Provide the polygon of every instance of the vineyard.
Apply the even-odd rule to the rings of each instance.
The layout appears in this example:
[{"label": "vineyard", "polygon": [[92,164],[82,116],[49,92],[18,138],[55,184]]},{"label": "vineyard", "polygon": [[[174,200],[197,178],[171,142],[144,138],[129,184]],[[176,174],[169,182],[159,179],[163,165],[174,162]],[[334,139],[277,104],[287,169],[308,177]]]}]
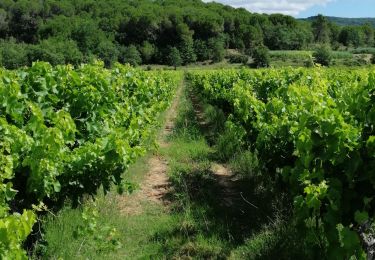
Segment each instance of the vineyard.
[{"label": "vineyard", "polygon": [[374,216],[375,177],[374,173],[375,161],[375,71],[366,69],[355,70],[341,69],[318,69],[301,69],[221,71],[188,74],[188,78],[193,88],[209,103],[221,109],[226,116],[226,131],[233,132],[235,146],[244,148],[257,156],[263,173],[270,174],[272,178],[293,196],[294,214],[298,226],[312,250],[330,259],[366,259],[364,251]]},{"label": "vineyard", "polygon": [[[258,232],[261,228],[255,227],[252,222],[275,224],[276,215],[267,211],[265,205],[248,201],[246,191],[254,189],[255,178],[267,180],[269,189],[264,191],[282,197],[291,207],[291,213],[284,213],[286,226],[298,230],[299,242],[304,244],[306,259],[364,259],[372,253],[374,240],[375,188],[375,72],[374,68],[352,69],[329,69],[318,67],[310,69],[291,69],[229,70],[186,72],[183,101],[180,105],[174,103],[176,126],[168,125],[169,143],[163,143],[159,157],[154,159],[153,175],[168,172],[169,181],[162,180],[159,186],[171,185],[168,203],[173,210],[153,215],[170,214],[177,228],[164,233],[158,230],[153,238],[147,238],[147,243],[161,243],[168,257],[229,258],[238,259],[229,252],[252,236],[254,241],[255,231],[246,233],[245,223]],[[102,62],[74,67],[69,65],[52,67],[49,63],[37,62],[32,67],[15,70],[0,69],[0,255],[2,259],[27,259],[30,238],[43,214],[58,214],[68,199],[74,207],[85,204],[85,197],[96,197],[100,188],[107,194],[115,186],[120,194],[134,188],[124,175],[135,162],[155,146],[157,132],[162,122],[160,117],[170,106],[172,100],[180,99],[177,88],[182,83],[182,72],[149,72],[118,64],[107,70]],[[230,163],[238,154],[242,154],[241,169]],[[235,209],[223,217],[212,217],[231,207]],[[146,193],[153,193],[152,178],[147,183]],[[235,215],[230,223],[226,220],[230,214]],[[159,224],[153,220],[141,225]],[[259,253],[255,259],[268,257]],[[249,179],[239,185],[238,179]],[[160,160],[163,155],[170,164]],[[217,231],[217,241],[211,234]],[[208,243],[214,243],[213,249],[209,249]],[[202,242],[205,235],[210,242]],[[241,202],[236,209],[238,196]],[[149,253],[148,257],[161,256]],[[208,207],[208,201],[216,205]],[[163,229],[169,225],[160,223]],[[177,237],[167,239],[180,232]],[[84,241],[77,251],[81,251]]]},{"label": "vineyard", "polygon": [[0,156],[1,182],[0,254],[2,259],[22,259],[27,257],[22,244],[31,232],[37,218],[37,212],[46,207],[55,208],[68,198],[74,202],[78,202],[83,195],[94,195],[100,186],[107,192],[114,183],[120,192],[126,190],[128,185],[122,178],[122,174],[135,159],[144,153],[153,143],[153,130],[158,124],[158,115],[168,107],[178,81],[178,75],[169,73],[147,73],[125,66],[118,65],[111,70],[104,69],[104,64],[85,65],[75,69],[71,66],[61,66],[53,67],[46,63],[35,63],[32,67],[14,71],[0,70]]}]

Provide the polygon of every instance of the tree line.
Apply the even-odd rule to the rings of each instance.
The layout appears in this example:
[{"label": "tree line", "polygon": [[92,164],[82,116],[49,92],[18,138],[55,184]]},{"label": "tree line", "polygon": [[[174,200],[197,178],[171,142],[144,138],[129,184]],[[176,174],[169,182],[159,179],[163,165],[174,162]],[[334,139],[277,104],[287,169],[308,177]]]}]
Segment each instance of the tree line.
[{"label": "tree line", "polygon": [[318,16],[311,22],[297,20],[289,16],[278,14],[269,15],[252,13],[242,8],[237,9],[217,3],[204,3],[200,0],[108,0],[104,1],[88,0],[1,0],[0,5],[0,64],[8,68],[15,68],[25,65],[30,65],[32,61],[41,60],[48,61],[53,64],[62,64],[66,63],[77,64],[99,58],[108,66],[117,61],[134,65],[145,64],[164,64],[177,65],[209,60],[214,62],[221,61],[225,55],[225,49],[237,49],[246,54],[252,54],[257,47],[264,47],[274,50],[299,50],[311,47],[311,43],[328,44],[335,48],[354,46],[374,46],[374,27],[369,24],[358,26],[339,26],[329,21],[324,16]]}]

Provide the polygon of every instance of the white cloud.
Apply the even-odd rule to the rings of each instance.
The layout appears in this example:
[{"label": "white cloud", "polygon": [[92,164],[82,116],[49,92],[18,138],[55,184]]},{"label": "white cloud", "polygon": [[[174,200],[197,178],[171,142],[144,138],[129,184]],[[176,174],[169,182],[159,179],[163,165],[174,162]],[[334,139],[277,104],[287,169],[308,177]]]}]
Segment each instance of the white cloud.
[{"label": "white cloud", "polygon": [[[297,15],[302,12],[314,6],[319,5],[324,5],[335,0],[262,0],[215,0],[215,2],[224,3],[222,4],[230,5],[237,8],[242,7],[252,12],[263,13],[280,13],[290,15]],[[205,2],[212,2],[209,0],[202,0]]]}]

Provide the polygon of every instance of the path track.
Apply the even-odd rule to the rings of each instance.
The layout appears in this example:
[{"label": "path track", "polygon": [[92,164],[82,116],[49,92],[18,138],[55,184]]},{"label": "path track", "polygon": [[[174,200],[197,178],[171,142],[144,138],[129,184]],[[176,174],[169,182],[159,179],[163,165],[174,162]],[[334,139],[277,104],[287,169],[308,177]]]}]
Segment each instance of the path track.
[{"label": "path track", "polygon": [[[217,182],[217,184],[220,188],[221,205],[225,207],[231,207],[237,201],[241,200],[240,192],[236,186],[236,177],[227,165],[223,164],[219,162],[211,162],[211,171],[213,175]],[[192,92],[191,98],[194,109],[196,115],[196,119],[201,128],[203,132],[207,132],[206,130],[210,128],[210,124],[207,121],[204,114],[203,108],[201,104],[199,99]]]},{"label": "path track", "polygon": [[[153,154],[148,161],[148,171],[144,179],[140,185],[140,189],[135,192],[132,196],[119,196],[119,207],[121,212],[125,215],[137,215],[142,213],[142,204],[145,202],[150,202],[168,205],[170,202],[164,199],[170,188],[170,183],[167,175],[168,163],[164,158],[157,154]],[[157,139],[157,145],[164,148],[168,146],[167,136],[171,134],[173,130],[183,86],[180,86],[176,93],[175,97],[171,106],[166,113],[164,127]]]}]

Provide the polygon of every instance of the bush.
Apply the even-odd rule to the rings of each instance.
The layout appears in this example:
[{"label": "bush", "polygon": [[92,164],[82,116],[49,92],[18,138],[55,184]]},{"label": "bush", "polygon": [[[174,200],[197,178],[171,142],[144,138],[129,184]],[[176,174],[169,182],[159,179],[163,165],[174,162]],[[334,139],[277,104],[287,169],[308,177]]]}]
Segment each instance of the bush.
[{"label": "bush", "polygon": [[64,40],[56,38],[41,41],[38,45],[34,45],[30,47],[28,52],[28,56],[30,63],[36,61],[45,61],[50,63],[53,65],[64,64],[68,63],[70,64],[77,65],[83,62],[83,56],[78,47],[75,41],[71,40]]},{"label": "bush", "polygon": [[371,60],[371,64],[375,64],[375,54],[373,54]]},{"label": "bush", "polygon": [[330,48],[326,45],[323,45],[319,47],[314,51],[313,56],[315,60],[315,62],[324,66],[330,66],[330,65],[332,61],[332,53]]},{"label": "bush", "polygon": [[237,54],[232,54],[228,56],[228,59],[230,63],[236,63],[247,64],[248,60],[248,56],[247,55]]},{"label": "bush", "polygon": [[268,48],[264,46],[260,46],[260,47],[255,48],[252,53],[252,56],[254,61],[254,65],[258,68],[265,67],[269,67],[270,63],[270,57],[269,50]]},{"label": "bush", "polygon": [[20,67],[29,65],[27,47],[27,45],[23,44],[19,44],[12,41],[6,42],[6,41],[0,43],[0,51],[2,63],[2,67],[3,66],[8,69],[15,69]]},{"label": "bush", "polygon": [[357,56],[351,59],[345,59],[343,63],[344,65],[349,66],[365,66],[369,64],[369,63],[365,56]]},{"label": "bush", "polygon": [[[110,41],[101,41],[96,49],[96,54],[98,57],[100,59],[104,61],[105,65],[107,68],[112,66],[114,64],[113,63],[117,61],[120,53],[119,52],[115,44],[114,44]],[[136,64],[131,64],[134,65],[138,65]]]},{"label": "bush", "polygon": [[128,63],[133,66],[136,66],[142,63],[142,59],[140,54],[136,47],[133,45],[132,45],[125,47],[121,47],[120,52],[119,61],[122,63]]}]

